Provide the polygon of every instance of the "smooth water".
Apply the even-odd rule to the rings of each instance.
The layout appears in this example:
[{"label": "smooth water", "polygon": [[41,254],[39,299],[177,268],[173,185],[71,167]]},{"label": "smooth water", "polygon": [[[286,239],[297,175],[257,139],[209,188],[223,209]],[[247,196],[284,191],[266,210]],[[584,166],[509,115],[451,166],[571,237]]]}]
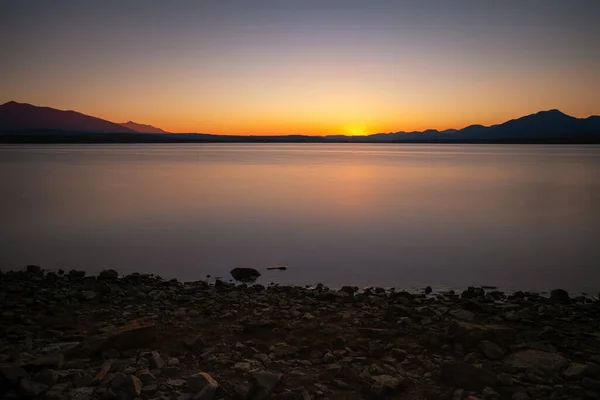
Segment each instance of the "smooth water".
[{"label": "smooth water", "polygon": [[496,285],[505,290],[521,289],[543,291],[558,287],[597,294],[600,288],[600,146],[518,145],[272,144],[204,144],[128,145],[28,145],[0,146],[0,269],[12,269],[35,263],[50,269],[82,269],[93,272],[110,267],[123,272],[150,272],[186,280],[205,279],[207,274],[229,278],[228,271],[237,266],[259,268],[287,264],[288,271],[265,271],[259,283],[346,284],[404,287],[463,287],[469,285]]}]

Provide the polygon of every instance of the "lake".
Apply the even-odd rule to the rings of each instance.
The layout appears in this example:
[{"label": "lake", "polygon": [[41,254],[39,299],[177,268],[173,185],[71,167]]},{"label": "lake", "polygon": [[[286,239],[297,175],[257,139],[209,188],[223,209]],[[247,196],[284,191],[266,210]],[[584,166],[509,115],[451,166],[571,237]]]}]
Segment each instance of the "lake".
[{"label": "lake", "polygon": [[[48,269],[82,269],[93,273],[110,267],[122,272],[148,272],[182,280],[201,280],[208,274],[229,279],[228,271],[235,267],[253,267],[265,273],[258,283],[324,284],[412,288],[430,285],[436,288],[462,288],[469,285],[493,285],[505,290],[547,291],[556,287],[597,294],[600,287],[600,146],[521,145],[294,144],[188,144],[148,145],[0,145],[0,269],[17,269],[33,263]],[[288,265],[288,271],[264,271],[267,266]]]}]

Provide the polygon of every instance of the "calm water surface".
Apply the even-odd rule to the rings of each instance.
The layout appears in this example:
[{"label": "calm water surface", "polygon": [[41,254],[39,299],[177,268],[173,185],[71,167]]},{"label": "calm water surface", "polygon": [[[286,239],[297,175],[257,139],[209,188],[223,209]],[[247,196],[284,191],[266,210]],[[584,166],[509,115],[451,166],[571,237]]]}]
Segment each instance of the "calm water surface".
[{"label": "calm water surface", "polygon": [[47,268],[152,272],[185,280],[203,279],[207,275],[228,277],[228,270],[238,266],[260,268],[284,264],[290,269],[265,273],[261,283],[278,282],[300,284],[324,283],[410,287],[463,287],[467,285],[496,285],[504,289],[547,290],[557,287],[594,293],[600,291],[600,146],[434,145],[385,145],[232,144],[204,145],[36,145],[0,147],[0,269],[20,268],[33,262]]}]

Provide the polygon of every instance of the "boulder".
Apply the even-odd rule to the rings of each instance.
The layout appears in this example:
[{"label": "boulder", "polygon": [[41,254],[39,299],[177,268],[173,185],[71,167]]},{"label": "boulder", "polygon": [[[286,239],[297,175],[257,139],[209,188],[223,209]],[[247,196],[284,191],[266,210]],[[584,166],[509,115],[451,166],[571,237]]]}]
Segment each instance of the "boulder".
[{"label": "boulder", "polygon": [[568,292],[562,289],[555,289],[551,291],[550,298],[551,301],[560,303],[564,303],[566,304],[571,302],[570,296],[569,296]]},{"label": "boulder", "polygon": [[37,265],[27,265],[26,267],[26,271],[28,274],[37,275],[41,275],[42,273],[41,267]]},{"label": "boulder", "polygon": [[451,363],[442,364],[440,372],[441,373],[440,377],[443,383],[453,387],[469,390],[481,391],[486,387],[493,387],[496,385],[497,381],[496,375],[491,371],[461,362],[451,362]]},{"label": "boulder", "polygon": [[108,270],[102,270],[98,276],[98,279],[107,280],[114,280],[118,279],[119,274],[116,270],[112,269],[108,269]]},{"label": "boulder", "polygon": [[71,270],[68,275],[70,280],[77,280],[82,279],[85,277],[86,273],[85,271],[75,270]]},{"label": "boulder", "polygon": [[431,286],[427,286],[424,290],[424,292],[427,296],[428,295],[432,293],[432,289]]},{"label": "boulder", "polygon": [[237,281],[246,282],[253,282],[261,275],[260,272],[255,269],[251,268],[235,268],[230,271],[231,276]]}]

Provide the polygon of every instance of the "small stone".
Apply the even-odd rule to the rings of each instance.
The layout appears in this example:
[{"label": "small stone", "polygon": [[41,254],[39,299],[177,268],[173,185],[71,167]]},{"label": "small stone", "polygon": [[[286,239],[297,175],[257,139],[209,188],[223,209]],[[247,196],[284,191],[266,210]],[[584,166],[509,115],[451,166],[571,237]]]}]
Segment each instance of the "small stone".
[{"label": "small stone", "polygon": [[148,370],[144,370],[139,374],[139,378],[143,385],[148,385],[153,383],[157,381],[154,375],[149,371]]},{"label": "small stone", "polygon": [[160,354],[158,351],[152,351],[149,357],[149,361],[151,369],[161,369],[164,367],[165,363]]},{"label": "small stone", "polygon": [[251,364],[247,362],[237,362],[233,367],[234,370],[241,372],[247,372],[251,370],[252,368]]},{"label": "small stone", "polygon": [[142,385],[141,391],[142,393],[147,395],[151,395],[157,392],[158,388],[159,387],[155,384],[151,384],[143,386]]},{"label": "small stone", "polygon": [[499,373],[497,376],[499,383],[503,385],[504,386],[512,386],[514,382],[512,376],[506,373]]},{"label": "small stone", "polygon": [[110,385],[113,390],[119,390],[124,387],[125,383],[125,375],[121,373],[117,373],[113,378]]},{"label": "small stone", "polygon": [[182,379],[171,379],[166,382],[167,385],[174,387],[181,387],[185,385],[186,383],[186,381]]},{"label": "small stone", "polygon": [[281,378],[280,374],[273,373],[265,371],[260,371],[252,374],[252,380],[251,387],[250,391],[256,399],[265,399],[269,397],[279,382]]},{"label": "small stone", "polygon": [[186,378],[185,379],[187,383],[189,389],[193,392],[198,392],[204,389],[207,385],[218,386],[217,382],[210,374],[201,371],[197,373]]},{"label": "small stone", "polygon": [[499,393],[494,390],[493,388],[489,387],[485,387],[482,392],[483,395],[486,400],[489,399],[499,399],[500,397]]},{"label": "small stone", "polygon": [[128,394],[133,397],[135,397],[139,396],[141,392],[142,384],[140,380],[136,376],[132,375],[127,375],[124,382],[124,388],[127,393]]},{"label": "small stone", "polygon": [[488,358],[492,360],[496,360],[500,359],[504,356],[504,352],[499,346],[492,342],[487,340],[480,341],[479,347],[483,354]]}]

